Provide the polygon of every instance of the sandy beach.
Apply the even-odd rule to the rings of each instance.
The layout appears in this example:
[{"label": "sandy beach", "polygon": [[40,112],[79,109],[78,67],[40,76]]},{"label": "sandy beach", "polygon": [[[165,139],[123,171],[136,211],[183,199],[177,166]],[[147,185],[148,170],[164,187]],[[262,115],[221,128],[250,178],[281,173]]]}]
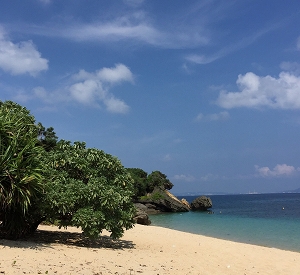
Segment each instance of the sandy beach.
[{"label": "sandy beach", "polygon": [[49,226],[40,226],[35,235],[25,241],[16,241],[0,240],[0,274],[99,274],[150,274],[182,274],[217,275],[228,274],[232,275],[269,274],[284,274],[295,275],[300,274],[300,253],[239,243],[191,234],[153,226],[136,225],[133,229],[127,231],[122,239],[113,242],[105,231],[101,238],[95,242],[91,242],[81,236],[79,229],[69,228],[65,230]]}]

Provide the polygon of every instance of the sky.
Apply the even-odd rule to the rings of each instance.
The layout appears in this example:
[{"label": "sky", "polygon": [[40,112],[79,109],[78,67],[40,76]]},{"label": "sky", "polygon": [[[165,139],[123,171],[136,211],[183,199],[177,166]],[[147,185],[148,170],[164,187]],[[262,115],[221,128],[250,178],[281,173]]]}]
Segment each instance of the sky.
[{"label": "sky", "polygon": [[59,139],[86,142],[87,147],[97,148],[119,158],[125,167],[141,168],[148,173],[158,170],[165,174],[174,185],[172,190],[174,194],[223,192],[227,193],[274,192],[293,190],[300,186],[300,1],[262,0],[117,0],[111,1],[89,0],[2,0],[0,12],[0,101],[12,100],[29,109],[36,119],[46,127],[53,127]]}]

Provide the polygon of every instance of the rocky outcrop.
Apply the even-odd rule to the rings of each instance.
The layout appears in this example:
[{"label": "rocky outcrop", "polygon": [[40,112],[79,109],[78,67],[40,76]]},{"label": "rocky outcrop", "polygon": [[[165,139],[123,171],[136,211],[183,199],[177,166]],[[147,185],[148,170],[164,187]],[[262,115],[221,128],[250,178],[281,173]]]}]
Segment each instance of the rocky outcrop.
[{"label": "rocky outcrop", "polygon": [[188,207],[188,209],[191,209],[191,207],[188,201],[184,198],[182,198],[181,200],[181,204],[182,203]]},{"label": "rocky outcrop", "polygon": [[197,210],[206,211],[207,209],[212,207],[212,202],[210,198],[205,196],[200,196],[192,201],[191,205],[191,209],[193,210]]},{"label": "rocky outcrop", "polygon": [[136,209],[136,213],[134,217],[134,219],[137,224],[146,225],[150,225],[151,223],[151,222],[147,213],[146,214],[147,207],[145,205],[138,203],[135,204]]},{"label": "rocky outcrop", "polygon": [[142,198],[139,202],[147,207],[146,213],[152,214],[160,212],[187,212],[190,210],[188,205],[184,203],[168,191],[167,190],[163,190],[159,188],[155,188],[153,192]]}]

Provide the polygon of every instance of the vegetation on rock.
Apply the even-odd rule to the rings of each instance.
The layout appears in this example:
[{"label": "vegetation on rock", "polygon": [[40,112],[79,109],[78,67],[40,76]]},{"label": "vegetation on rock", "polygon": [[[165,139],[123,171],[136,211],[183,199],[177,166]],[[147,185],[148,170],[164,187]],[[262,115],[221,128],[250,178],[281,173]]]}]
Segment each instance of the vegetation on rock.
[{"label": "vegetation on rock", "polygon": [[146,172],[139,168],[127,168],[127,170],[130,174],[134,181],[134,194],[133,198],[138,201],[141,197],[152,196],[149,194],[153,193],[156,188],[158,188],[162,190],[170,190],[173,186],[173,185],[167,177],[167,176],[159,171],[154,171],[148,175]]}]

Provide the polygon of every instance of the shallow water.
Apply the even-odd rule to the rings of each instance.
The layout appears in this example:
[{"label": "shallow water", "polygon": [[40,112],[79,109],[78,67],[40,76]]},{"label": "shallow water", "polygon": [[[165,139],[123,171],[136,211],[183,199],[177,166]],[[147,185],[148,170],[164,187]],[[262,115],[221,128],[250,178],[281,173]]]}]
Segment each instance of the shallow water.
[{"label": "shallow water", "polygon": [[[205,212],[172,213],[153,215],[150,217],[153,225],[155,225],[192,233],[240,242],[248,243],[300,252],[300,194],[261,194],[257,195],[233,195],[211,196],[213,204],[212,210],[215,214],[209,214]],[[189,202],[196,197],[185,197]]]}]

